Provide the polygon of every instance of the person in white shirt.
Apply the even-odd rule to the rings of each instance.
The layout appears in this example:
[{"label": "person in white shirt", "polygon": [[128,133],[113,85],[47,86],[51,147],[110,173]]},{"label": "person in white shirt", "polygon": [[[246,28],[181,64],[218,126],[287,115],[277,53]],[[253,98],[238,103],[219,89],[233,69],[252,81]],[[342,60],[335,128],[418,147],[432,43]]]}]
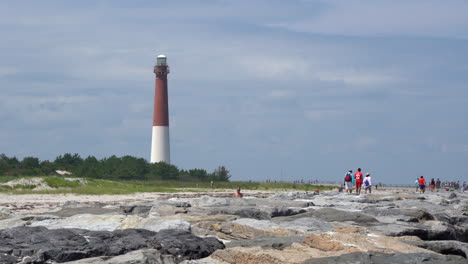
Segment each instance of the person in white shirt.
[{"label": "person in white shirt", "polygon": [[366,195],[368,190],[370,194],[371,192],[371,185],[372,187],[370,173],[367,173],[364,179],[363,186],[364,184],[364,186],[365,191]]}]

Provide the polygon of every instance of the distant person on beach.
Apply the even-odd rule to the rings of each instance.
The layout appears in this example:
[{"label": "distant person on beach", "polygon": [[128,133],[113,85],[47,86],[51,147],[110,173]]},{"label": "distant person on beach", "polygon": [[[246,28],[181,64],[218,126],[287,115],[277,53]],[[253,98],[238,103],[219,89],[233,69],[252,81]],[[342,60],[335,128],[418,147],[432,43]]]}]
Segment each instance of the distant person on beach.
[{"label": "distant person on beach", "polygon": [[419,185],[420,193],[425,193],[425,190],[426,182],[423,176],[421,176],[418,181]]},{"label": "distant person on beach", "polygon": [[372,190],[370,189],[372,188],[370,173],[366,173],[366,177],[364,179],[364,187],[366,195],[368,190],[370,194]]},{"label": "distant person on beach", "polygon": [[239,186],[233,195],[234,198],[241,198],[243,197],[243,193],[242,195],[241,191]]},{"label": "distant person on beach", "polygon": [[462,191],[465,192],[465,191],[468,187],[467,183],[464,181],[462,185]]},{"label": "distant person on beach", "polygon": [[352,193],[353,186],[352,181],[352,170],[349,170],[346,174],[344,178],[344,182],[346,193]]},{"label": "distant person on beach", "polygon": [[439,192],[441,187],[441,182],[439,178],[437,178],[436,183],[436,191]]},{"label": "distant person on beach", "polygon": [[415,181],[416,189],[416,193],[419,189],[419,180],[417,177]]},{"label": "distant person on beach", "polygon": [[433,177],[430,182],[430,188],[431,192],[435,192],[434,191],[436,185],[436,183]]},{"label": "distant person on beach", "polygon": [[361,171],[361,168],[358,168],[358,170],[354,175],[356,187],[356,191],[358,195],[360,194],[361,190],[362,183],[363,177],[363,175]]}]

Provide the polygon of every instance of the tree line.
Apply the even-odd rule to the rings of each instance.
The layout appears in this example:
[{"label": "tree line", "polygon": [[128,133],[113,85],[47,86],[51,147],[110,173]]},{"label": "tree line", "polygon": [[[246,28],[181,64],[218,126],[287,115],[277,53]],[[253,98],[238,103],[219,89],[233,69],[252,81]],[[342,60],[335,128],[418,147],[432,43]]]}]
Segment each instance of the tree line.
[{"label": "tree line", "polygon": [[4,154],[0,154],[0,176],[25,176],[54,175],[56,170],[64,170],[70,172],[76,177],[95,178],[99,179],[118,180],[168,180],[191,181],[229,181],[231,176],[228,169],[223,166],[219,166],[213,172],[209,173],[204,169],[192,169],[188,170],[180,169],[173,165],[162,162],[156,163],[150,163],[144,159],[131,156],[118,157],[114,155],[110,157],[99,159],[93,156],[89,156],[83,159],[79,154],[66,153],[57,157],[54,161],[45,160],[41,161],[35,157],[24,157],[21,161],[15,157],[9,157]]}]

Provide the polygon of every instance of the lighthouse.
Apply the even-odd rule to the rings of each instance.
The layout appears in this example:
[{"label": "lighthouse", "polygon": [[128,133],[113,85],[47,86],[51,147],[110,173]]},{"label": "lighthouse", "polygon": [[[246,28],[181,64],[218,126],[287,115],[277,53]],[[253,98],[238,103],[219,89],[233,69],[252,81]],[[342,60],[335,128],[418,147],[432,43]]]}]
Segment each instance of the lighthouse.
[{"label": "lighthouse", "polygon": [[151,151],[151,156],[150,163],[161,162],[170,163],[170,154],[169,131],[168,99],[168,89],[167,76],[169,72],[169,67],[167,64],[167,57],[164,55],[157,56],[156,64],[154,67],[154,72],[156,76],[155,83],[154,109],[153,116],[152,138]]}]

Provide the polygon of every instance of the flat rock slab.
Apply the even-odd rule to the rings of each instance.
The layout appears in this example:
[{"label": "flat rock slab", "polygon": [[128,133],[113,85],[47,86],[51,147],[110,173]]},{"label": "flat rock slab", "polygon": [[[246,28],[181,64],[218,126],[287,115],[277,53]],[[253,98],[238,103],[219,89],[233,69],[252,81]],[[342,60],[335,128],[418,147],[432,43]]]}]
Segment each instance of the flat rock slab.
[{"label": "flat rock slab", "polygon": [[171,255],[167,255],[161,254],[158,250],[154,249],[142,249],[140,250],[132,251],[128,253],[119,256],[111,257],[100,257],[88,258],[75,261],[65,262],[63,263],[70,264],[150,264],[176,264],[174,257]]},{"label": "flat rock slab", "polygon": [[135,228],[140,229],[144,229],[157,232],[164,229],[179,229],[187,231],[190,230],[190,223],[181,219],[162,219],[158,217],[150,217],[146,218],[134,215],[103,215],[82,214],[78,215],[74,215],[66,218],[51,218],[40,221],[31,222],[31,226],[43,226],[52,229],[74,228],[91,230],[96,231],[112,231],[120,229],[130,229]]},{"label": "flat rock slab", "polygon": [[290,216],[286,216],[280,217],[274,219],[275,222],[288,221],[292,221],[300,218],[309,217],[314,217],[326,222],[344,222],[346,221],[353,222],[359,225],[366,225],[380,222],[376,218],[359,212],[354,211],[350,211],[340,210],[333,208],[322,208],[315,210],[309,210],[308,212],[296,214]]},{"label": "flat rock slab", "polygon": [[311,259],[303,262],[300,264],[320,264],[324,263],[331,264],[357,264],[355,263],[364,264],[417,264],[421,263],[428,264],[438,264],[442,263],[447,264],[464,264],[468,263],[467,260],[459,256],[448,256],[431,253],[418,253],[396,254],[389,254],[377,252],[354,252],[352,253],[346,254],[339,256],[315,259]]},{"label": "flat rock slab", "polygon": [[248,240],[241,240],[233,241],[226,243],[226,247],[252,247],[259,246],[263,248],[271,248],[281,250],[289,246],[293,243],[302,243],[305,237],[301,236],[298,236],[296,237],[260,237]]},{"label": "flat rock slab", "polygon": [[111,209],[99,207],[79,207],[73,208],[69,207],[65,207],[58,211],[49,213],[49,214],[54,215],[61,217],[68,217],[79,214],[89,214],[98,215],[109,214],[119,212],[119,210],[117,209]]}]

